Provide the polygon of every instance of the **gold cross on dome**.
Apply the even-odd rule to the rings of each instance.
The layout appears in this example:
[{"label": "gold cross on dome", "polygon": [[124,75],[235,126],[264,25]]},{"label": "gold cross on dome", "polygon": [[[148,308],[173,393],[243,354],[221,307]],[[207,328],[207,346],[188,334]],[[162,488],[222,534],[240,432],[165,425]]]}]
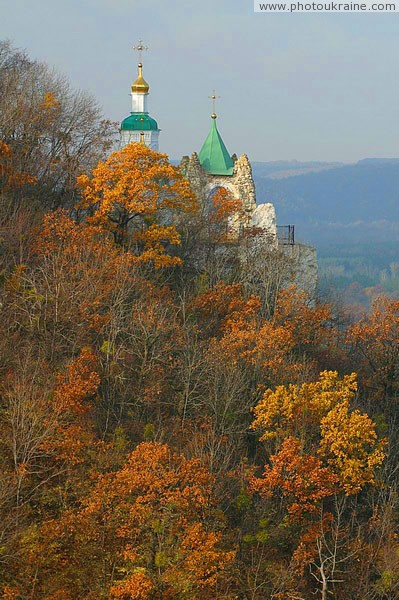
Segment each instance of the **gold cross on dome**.
[{"label": "gold cross on dome", "polygon": [[208,97],[208,98],[212,100],[212,105],[213,109],[212,118],[216,118],[216,100],[220,98],[220,96],[217,96],[215,90],[213,90],[212,95]]},{"label": "gold cross on dome", "polygon": [[145,46],[143,46],[143,43],[141,39],[139,39],[138,44],[132,47],[133,50],[138,52],[139,63],[141,64],[142,60],[142,53],[143,51],[147,51],[149,48]]}]

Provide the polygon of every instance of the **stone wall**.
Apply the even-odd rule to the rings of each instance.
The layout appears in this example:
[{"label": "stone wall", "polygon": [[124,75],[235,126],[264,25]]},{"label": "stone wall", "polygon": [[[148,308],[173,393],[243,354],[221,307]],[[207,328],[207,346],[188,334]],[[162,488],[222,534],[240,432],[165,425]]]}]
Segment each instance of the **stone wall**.
[{"label": "stone wall", "polygon": [[[255,260],[261,260],[262,253],[276,252],[276,256],[283,254],[289,259],[284,267],[286,285],[293,283],[300,289],[306,291],[312,299],[315,295],[318,278],[318,270],[316,248],[300,244],[289,246],[279,245],[277,237],[277,225],[275,207],[269,203],[256,205],[256,192],[252,174],[252,170],[248,157],[244,154],[238,158],[233,155],[234,165],[234,173],[230,176],[212,175],[204,171],[199,161],[197,153],[193,153],[190,157],[184,156],[180,164],[180,169],[189,180],[194,191],[201,202],[205,204],[213,192],[219,187],[229,190],[233,197],[242,201],[245,213],[243,227],[255,230],[256,234],[252,239],[252,251],[259,257]],[[242,249],[220,248],[220,259],[222,263],[230,257],[232,252],[238,253],[239,260],[243,259]],[[233,229],[239,231],[241,230],[234,221]]]},{"label": "stone wall", "polygon": [[254,181],[252,175],[252,169],[248,157],[244,154],[238,158],[234,156],[234,171],[231,176],[213,175],[206,172],[200,164],[197,153],[193,153],[190,157],[184,156],[179,167],[189,180],[194,191],[201,202],[205,203],[215,190],[220,187],[227,189],[235,199],[240,199],[243,204],[245,214],[243,227],[254,227],[264,229],[269,240],[273,240],[273,244],[277,243],[276,215],[273,204],[256,205],[256,193]]},{"label": "stone wall", "polygon": [[232,194],[234,198],[242,200],[245,210],[252,214],[256,207],[256,197],[255,186],[252,175],[252,169],[248,158],[245,154],[235,159],[234,166],[234,171],[232,175],[213,175],[206,172],[202,167],[199,161],[197,153],[193,153],[190,157],[184,156],[180,164],[180,168],[189,180],[194,190],[199,198],[204,201],[211,195],[212,191],[219,187],[223,187],[229,190]]},{"label": "stone wall", "polygon": [[318,280],[318,265],[316,248],[312,246],[297,243],[292,246],[280,246],[280,250],[282,250],[284,254],[292,260],[292,282],[296,285],[298,289],[303,290],[313,299],[315,297]]},{"label": "stone wall", "polygon": [[267,237],[267,243],[277,249],[278,242],[277,239],[277,225],[275,208],[273,204],[269,203],[265,204],[261,204],[256,207],[252,214],[251,225],[257,230],[264,232],[264,235],[260,235],[260,239]]}]

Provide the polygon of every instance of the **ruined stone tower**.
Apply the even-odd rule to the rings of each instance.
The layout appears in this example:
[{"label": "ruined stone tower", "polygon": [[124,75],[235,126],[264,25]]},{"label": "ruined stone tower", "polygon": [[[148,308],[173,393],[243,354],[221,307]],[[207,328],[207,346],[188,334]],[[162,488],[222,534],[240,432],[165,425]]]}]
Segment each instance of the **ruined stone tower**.
[{"label": "ruined stone tower", "polygon": [[277,244],[277,231],[275,210],[273,204],[264,204],[257,206],[256,201],[256,194],[251,165],[246,154],[242,154],[238,159],[236,155],[230,155],[217,128],[216,121],[217,115],[213,111],[211,129],[199,153],[194,152],[190,157],[184,156],[181,161],[180,168],[189,180],[195,193],[201,202],[205,203],[218,188],[225,188],[234,199],[240,199],[243,205],[245,216],[243,225],[256,227],[264,230],[272,244]]},{"label": "ruined stone tower", "polygon": [[[298,244],[294,238],[294,225],[277,227],[275,208],[271,203],[256,204],[256,191],[250,162],[246,154],[240,156],[230,155],[217,128],[216,122],[217,116],[213,110],[211,128],[199,153],[194,152],[189,156],[184,156],[180,164],[181,170],[189,180],[194,191],[200,201],[206,206],[209,200],[218,188],[225,188],[233,198],[241,200],[244,210],[243,223],[236,220],[232,223],[233,230],[240,227],[251,228],[257,232],[254,241],[255,245],[253,249],[261,262],[268,253],[276,257],[285,255],[288,267],[286,284],[295,283],[299,289],[305,289],[312,298],[315,292],[317,281],[317,258],[315,249],[305,244]],[[215,101],[216,95],[210,97]]]}]

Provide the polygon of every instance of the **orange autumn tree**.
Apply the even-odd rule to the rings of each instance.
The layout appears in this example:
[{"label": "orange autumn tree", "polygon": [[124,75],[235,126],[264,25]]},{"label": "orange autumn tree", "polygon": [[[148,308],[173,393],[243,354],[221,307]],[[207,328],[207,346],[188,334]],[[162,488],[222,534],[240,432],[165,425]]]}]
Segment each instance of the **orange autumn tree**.
[{"label": "orange autumn tree", "polygon": [[292,364],[291,355],[294,343],[290,330],[280,325],[275,325],[273,321],[264,320],[260,315],[261,303],[260,298],[254,294],[246,297],[242,284],[230,284],[220,283],[212,289],[197,296],[193,301],[192,305],[197,314],[198,321],[201,327],[203,336],[209,338],[205,341],[208,346],[207,352],[217,362],[237,365],[247,372],[246,379],[252,378],[273,381],[281,377],[288,377],[297,366]]},{"label": "orange autumn tree", "polygon": [[71,361],[65,372],[57,374],[54,392],[51,397],[52,407],[50,418],[53,424],[53,431],[51,437],[43,442],[42,450],[53,453],[57,460],[77,464],[85,461],[85,451],[95,443],[93,421],[94,413],[93,409],[97,396],[97,391],[100,384],[99,367],[99,361],[90,348],[84,347],[78,357]]},{"label": "orange autumn tree", "polygon": [[133,276],[133,257],[114,244],[112,238],[98,226],[85,223],[76,223],[63,209],[46,215],[35,242],[34,249],[38,264],[39,278],[44,280],[47,284],[45,288],[38,287],[38,291],[56,298],[57,302],[58,320],[72,317],[68,314],[72,299],[77,301],[73,305],[75,323],[82,323],[88,329],[98,329],[101,324],[107,321],[105,314],[107,305],[114,291],[118,277],[125,279]]},{"label": "orange autumn tree", "polygon": [[[251,427],[262,432],[260,440],[265,442],[266,448],[273,449],[262,475],[250,477],[250,489],[271,504],[277,521],[290,527],[292,551],[291,562],[300,573],[305,566],[316,564],[316,570],[321,568],[315,557],[331,528],[335,526],[335,518],[333,498],[341,498],[343,502],[360,492],[366,485],[376,484],[375,472],[384,461],[383,440],[378,440],[375,425],[369,416],[351,407],[357,388],[356,377],[354,373],[340,379],[337,372],[321,372],[318,381],[299,385],[279,386],[274,390],[266,390],[262,399],[254,409],[255,419]],[[347,555],[353,555],[348,542]]]},{"label": "orange autumn tree", "polygon": [[[3,457],[12,457],[11,461],[19,487],[25,479],[32,479],[36,482],[48,468],[50,472],[55,463],[66,462],[72,465],[82,462],[84,452],[94,439],[92,416],[100,379],[98,373],[98,361],[90,348],[83,348],[77,357],[70,361],[63,370],[57,373],[53,382],[47,365],[36,357],[35,364],[20,364],[1,381],[0,391],[6,416],[3,420],[1,451]],[[30,494],[25,491],[25,498]]]},{"label": "orange autumn tree", "polygon": [[232,322],[239,322],[247,325],[256,318],[259,312],[260,305],[260,301],[258,297],[254,295],[247,300],[244,295],[241,283],[227,284],[222,282],[212,288],[202,293],[193,299],[192,306],[195,311],[199,324],[205,335],[213,337],[220,336]]},{"label": "orange autumn tree", "polygon": [[[77,357],[71,360],[54,376],[47,363],[29,350],[16,360],[15,365],[0,382],[0,392],[2,403],[0,452],[1,460],[0,485],[1,496],[0,515],[0,533],[2,541],[0,587],[9,582],[10,573],[24,572],[27,565],[21,540],[37,527],[38,523],[64,505],[69,495],[75,496],[84,482],[80,474],[87,464],[97,444],[94,415],[98,387],[100,382],[97,359],[89,348],[83,348]],[[32,506],[35,511],[32,521]],[[30,541],[35,544],[34,537]]]},{"label": "orange autumn tree", "polygon": [[218,187],[211,198],[212,208],[213,209],[210,217],[213,223],[223,223],[235,215],[240,215],[243,210],[243,204],[241,200],[233,197],[230,191],[223,187]]},{"label": "orange autumn tree", "polygon": [[320,511],[320,504],[323,499],[333,495],[337,488],[338,478],[328,467],[324,467],[321,460],[316,456],[304,452],[301,442],[293,437],[289,437],[284,440],[278,453],[270,457],[270,466],[266,467],[262,478],[251,478],[251,489],[268,498],[281,495],[286,505],[287,511],[291,518],[300,519],[305,514],[312,514]]},{"label": "orange autumn tree", "polygon": [[241,199],[234,198],[231,192],[227,189],[223,187],[218,187],[210,197],[209,202],[209,210],[206,218],[209,238],[212,243],[223,243],[236,238],[240,233],[240,222],[243,218],[245,213]]},{"label": "orange autumn tree", "polygon": [[188,460],[173,451],[163,443],[147,442],[141,444],[131,453],[123,467],[118,471],[98,476],[91,492],[78,509],[67,512],[59,522],[51,521],[43,526],[40,552],[34,556],[39,575],[36,582],[37,593],[42,597],[61,598],[83,597],[90,598],[107,597],[127,600],[161,598],[182,598],[204,600],[223,596],[223,581],[235,554],[223,549],[220,517],[216,511],[212,494],[213,479],[197,459]]},{"label": "orange autumn tree", "polygon": [[122,289],[126,295],[132,287],[135,274],[132,255],[115,245],[110,235],[97,226],[74,222],[65,211],[57,211],[45,216],[43,223],[32,244],[32,259],[28,265],[19,265],[7,280],[5,288],[10,318],[16,319],[20,327],[31,331],[45,340],[44,348],[50,361],[61,359],[76,348],[97,342],[101,344],[109,322],[114,296]]},{"label": "orange autumn tree", "polygon": [[369,416],[351,408],[351,403],[357,390],[356,375],[352,374],[340,379],[338,373],[326,371],[321,373],[318,381],[300,385],[279,386],[274,390],[266,390],[262,399],[254,409],[255,419],[251,428],[263,430],[260,441],[274,440],[278,451],[288,439],[298,441],[302,453],[310,452],[320,457],[336,476],[343,492],[348,495],[355,494],[368,483],[375,483],[374,470],[381,465],[384,459],[383,442],[378,440],[375,425]]},{"label": "orange autumn tree", "polygon": [[365,316],[357,323],[350,328],[347,335],[347,341],[350,345],[353,358],[358,366],[360,375],[374,398],[382,400],[383,404],[397,397],[399,390],[398,378],[399,366],[399,301],[380,297],[373,302],[373,309],[371,313]]},{"label": "orange autumn tree", "polygon": [[275,314],[268,320],[261,315],[261,301],[258,295],[253,294],[248,297],[242,284],[238,283],[228,285],[222,282],[211,289],[197,296],[192,303],[205,334],[211,336],[210,343],[217,346],[228,360],[233,360],[244,364],[261,375],[264,384],[269,385],[291,381],[304,373],[308,376],[318,372],[316,362],[311,354],[310,347],[317,344],[325,348],[335,340],[329,325],[330,312],[328,306],[310,306],[306,294],[297,291],[293,288],[281,291],[277,299]]},{"label": "orange autumn tree", "polygon": [[327,349],[332,347],[335,341],[336,332],[333,326],[333,317],[330,305],[326,304],[315,304],[304,290],[298,289],[293,285],[286,289],[282,289],[277,297],[274,315],[274,322],[279,325],[283,325],[290,329],[298,352],[312,355],[324,353]]},{"label": "orange autumn tree", "polygon": [[197,210],[197,203],[188,181],[177,168],[169,163],[166,155],[153,151],[143,144],[131,143],[121,150],[110,155],[105,162],[100,162],[93,172],[92,178],[83,175],[77,179],[83,196],[78,208],[88,214],[90,223],[98,225],[112,233],[116,242],[131,249],[141,262],[153,262],[156,268],[180,264],[180,258],[167,254],[166,247],[180,245],[180,238],[175,223],[176,216],[182,212],[192,213]]},{"label": "orange autumn tree", "polygon": [[36,177],[29,175],[28,173],[22,172],[15,168],[13,161],[13,154],[8,144],[0,140],[0,192],[2,188],[7,191],[17,189],[25,185],[36,183]]}]

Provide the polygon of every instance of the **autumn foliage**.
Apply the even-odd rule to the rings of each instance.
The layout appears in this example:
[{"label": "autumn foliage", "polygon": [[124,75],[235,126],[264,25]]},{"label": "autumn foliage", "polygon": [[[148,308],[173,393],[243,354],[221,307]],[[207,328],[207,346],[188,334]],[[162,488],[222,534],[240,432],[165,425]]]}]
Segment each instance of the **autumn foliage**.
[{"label": "autumn foliage", "polygon": [[43,595],[72,597],[78,593],[94,597],[105,589],[111,598],[151,598],[160,593],[165,597],[211,598],[226,577],[234,558],[234,552],[224,550],[221,545],[223,520],[217,512],[212,492],[212,478],[204,467],[195,459],[188,460],[172,451],[167,445],[149,442],[138,445],[135,451],[128,455],[125,463],[115,472],[96,475],[90,495],[82,499],[78,508],[66,511],[60,520],[45,522],[36,539],[43,552],[35,557],[37,568],[42,574],[37,583]]},{"label": "autumn foliage", "polygon": [[[92,172],[82,168],[78,185],[69,186],[69,206],[36,213],[34,224],[21,235],[22,212],[2,241],[0,368],[0,594],[4,599],[63,600],[111,598],[126,600],[196,599],[309,600],[316,598],[383,600],[396,598],[399,592],[397,395],[399,311],[397,302],[382,298],[375,302],[373,312],[346,326],[333,306],[320,303],[289,284],[290,275],[283,276],[284,262],[275,250],[250,270],[252,247],[245,237],[243,204],[224,189],[216,190],[207,206],[200,206],[182,172],[143,144],[132,144],[100,161]],[[15,149],[0,141],[1,199],[21,198],[29,188],[42,185],[35,175],[16,168]],[[65,108],[53,89],[42,89],[37,114],[49,130],[57,126]]]},{"label": "autumn foliage", "polygon": [[78,181],[84,195],[78,209],[92,213],[88,221],[112,233],[116,242],[131,247],[140,262],[152,261],[156,267],[169,266],[180,263],[179,257],[170,257],[165,248],[168,245],[180,245],[180,238],[173,221],[176,211],[193,212],[197,209],[197,203],[188,183],[178,169],[169,163],[166,156],[152,151],[143,144],[130,144],[121,150],[110,155],[104,163],[100,163],[94,170],[92,179],[83,174]]},{"label": "autumn foliage", "polygon": [[0,189],[7,191],[14,190],[28,184],[34,184],[36,180],[36,177],[26,173],[16,170],[13,164],[12,157],[12,151],[8,144],[0,140]]},{"label": "autumn foliage", "polygon": [[298,519],[305,513],[311,514],[319,510],[320,505],[323,500],[333,495],[337,487],[338,479],[332,470],[323,466],[322,462],[318,457],[304,452],[300,441],[293,437],[289,437],[284,440],[278,453],[270,457],[271,466],[266,468],[261,478],[252,478],[250,487],[266,497],[270,497],[279,492],[287,505],[287,512],[293,518]]},{"label": "autumn foliage", "polygon": [[[277,454],[270,458],[274,469],[265,468],[264,481],[254,484],[257,489],[265,490],[281,486],[291,493],[295,490],[295,511],[308,510],[311,506],[306,500],[306,492],[300,488],[304,486],[311,491],[313,502],[340,491],[348,495],[359,492],[366,484],[375,483],[375,469],[382,465],[384,458],[383,443],[378,441],[375,426],[369,416],[357,410],[350,410],[350,402],[357,388],[355,378],[352,374],[339,381],[337,372],[322,372],[318,382],[300,385],[291,385],[287,388],[278,385],[275,391],[267,390],[255,409],[256,417],[251,427],[265,429],[260,439],[265,441],[275,437],[281,445]],[[306,506],[301,508],[301,497]],[[283,476],[284,470],[287,478],[286,484]]]},{"label": "autumn foliage", "polygon": [[362,367],[364,375],[364,381],[368,388],[375,391],[376,399],[383,393],[386,400],[397,395],[398,389],[399,345],[399,301],[380,297],[374,301],[371,314],[365,316],[348,330],[347,339],[356,360]]}]

